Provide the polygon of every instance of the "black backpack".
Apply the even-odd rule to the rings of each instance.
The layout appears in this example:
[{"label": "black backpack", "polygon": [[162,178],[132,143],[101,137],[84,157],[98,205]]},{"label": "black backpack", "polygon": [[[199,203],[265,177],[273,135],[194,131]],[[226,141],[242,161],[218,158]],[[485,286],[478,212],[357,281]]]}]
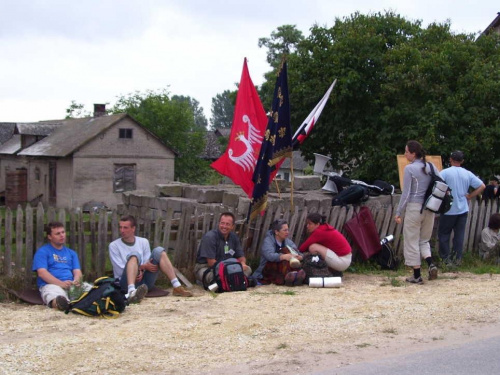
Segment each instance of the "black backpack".
[{"label": "black backpack", "polygon": [[394,186],[385,181],[381,180],[377,180],[373,181],[372,185],[377,187],[380,189],[379,193],[383,195],[393,195],[395,190]]},{"label": "black backpack", "polygon": [[67,315],[71,310],[71,312],[87,316],[94,316],[108,318],[116,318],[124,311],[126,306],[125,295],[122,291],[119,283],[116,279],[108,277],[102,277],[95,280],[93,287],[88,292],[84,292],[77,300],[71,301],[68,308],[65,312]]},{"label": "black backpack", "polygon": [[436,175],[433,164],[429,162],[431,180],[425,194],[424,198],[424,202],[422,206],[421,213],[422,213],[424,208],[433,212],[443,214],[447,212],[451,209],[453,202],[453,197],[451,189],[446,183],[443,179]]},{"label": "black backpack", "polygon": [[[249,281],[244,273],[242,264],[236,258],[231,258],[224,260],[217,263],[212,267],[206,270],[203,275],[203,285],[206,291],[210,285],[216,282],[218,287],[217,291],[218,293],[235,291],[246,291],[249,285]],[[213,280],[208,280],[208,274],[212,271],[213,273]]]},{"label": "black backpack", "polygon": [[349,178],[336,175],[334,176],[330,176],[329,179],[330,180],[334,182],[337,188],[337,191],[340,192],[345,188],[353,184],[353,181],[350,179]]},{"label": "black backpack", "polygon": [[394,250],[389,242],[384,242],[382,246],[381,250],[377,253],[376,258],[377,263],[381,266],[381,269],[388,270],[396,270],[399,265],[399,261]]},{"label": "black backpack", "polygon": [[360,185],[351,185],[338,193],[332,200],[332,206],[345,206],[351,204],[359,204],[366,201],[368,197],[367,189]]}]

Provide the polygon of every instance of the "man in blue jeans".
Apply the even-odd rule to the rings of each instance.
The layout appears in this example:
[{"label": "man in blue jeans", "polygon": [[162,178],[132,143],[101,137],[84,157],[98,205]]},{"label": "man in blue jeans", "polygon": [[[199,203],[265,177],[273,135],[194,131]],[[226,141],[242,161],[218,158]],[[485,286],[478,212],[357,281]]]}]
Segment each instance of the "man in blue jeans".
[{"label": "man in blue jeans", "polygon": [[[450,210],[446,213],[440,216],[438,235],[439,239],[439,254],[446,265],[451,265],[454,260],[456,265],[460,265],[462,258],[465,230],[469,208],[468,201],[477,196],[485,189],[484,183],[475,175],[461,166],[464,161],[464,153],[461,151],[455,151],[451,153],[450,160],[451,167],[447,168],[440,172],[442,177],[452,190],[453,200],[453,204]],[[453,231],[453,249],[450,254],[450,238]],[[471,187],[475,190],[469,193]]]},{"label": "man in blue jeans", "polygon": [[150,288],[154,286],[159,271],[167,275],[173,287],[173,296],[191,297],[192,293],[182,287],[175,274],[174,269],[165,251],[162,247],[158,247],[151,251],[149,241],[141,237],[135,236],[136,225],[136,221],[134,217],[129,215],[121,218],[119,224],[120,238],[110,243],[109,248],[110,259],[113,267],[114,277],[119,278],[122,289],[126,292],[126,297],[130,303],[140,302]]}]

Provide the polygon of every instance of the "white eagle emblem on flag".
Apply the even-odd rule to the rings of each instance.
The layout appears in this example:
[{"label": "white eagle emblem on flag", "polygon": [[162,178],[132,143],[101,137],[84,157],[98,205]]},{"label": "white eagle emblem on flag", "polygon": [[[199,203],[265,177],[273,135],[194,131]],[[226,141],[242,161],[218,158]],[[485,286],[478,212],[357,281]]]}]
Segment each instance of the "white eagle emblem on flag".
[{"label": "white eagle emblem on flag", "polygon": [[242,167],[245,172],[248,170],[254,170],[256,163],[255,151],[255,147],[261,144],[263,137],[258,129],[251,124],[250,118],[246,115],[242,115],[242,121],[248,124],[247,138],[245,136],[245,132],[239,132],[236,138],[236,141],[242,141],[246,149],[241,155],[237,156],[233,156],[234,152],[231,148],[227,151],[230,159],[237,164]]}]

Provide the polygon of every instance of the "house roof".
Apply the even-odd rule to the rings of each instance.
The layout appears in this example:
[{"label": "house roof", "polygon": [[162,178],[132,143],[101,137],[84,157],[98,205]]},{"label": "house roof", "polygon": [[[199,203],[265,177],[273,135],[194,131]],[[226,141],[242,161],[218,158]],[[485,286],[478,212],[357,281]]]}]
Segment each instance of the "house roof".
[{"label": "house roof", "polygon": [[[131,119],[154,137],[166,147],[170,148],[155,135],[141,125],[126,113],[114,115],[63,120],[49,122],[53,125],[56,125],[55,129],[50,135],[18,153],[19,155],[32,156],[66,157],[89,142],[103,132],[120,121],[127,117]],[[47,123],[37,123],[41,125],[50,125]],[[172,151],[177,155],[176,151]]]},{"label": "house roof", "polygon": [[[303,158],[301,152],[299,151],[293,151],[293,169],[296,170],[303,170],[310,166],[308,162]],[[281,168],[291,169],[290,168],[291,162],[291,158],[285,158],[285,160],[281,166]]]},{"label": "house roof", "polygon": [[44,123],[40,122],[36,123],[17,123],[16,125],[18,134],[25,135],[48,136],[56,129],[62,125],[61,121],[57,122],[51,123]]},{"label": "house roof", "polygon": [[498,11],[497,16],[487,28],[483,31],[481,35],[485,35],[489,33],[490,31],[499,27],[500,27],[500,11],[499,13]]},{"label": "house roof", "polygon": [[13,135],[16,127],[16,123],[11,123],[3,122],[1,123],[0,124],[0,145],[3,144],[12,138]]},{"label": "house roof", "polygon": [[213,160],[217,159],[222,155],[223,151],[219,142],[219,136],[213,131],[206,132],[204,137],[205,139],[205,148],[203,154],[200,156],[204,159]]},{"label": "house roof", "polygon": [[219,136],[225,137],[229,137],[231,132],[231,128],[216,128],[215,131],[215,133]]},{"label": "house roof", "polygon": [[11,136],[9,140],[8,140],[0,146],[0,154],[12,155],[21,150],[21,135],[17,134],[15,134]]}]

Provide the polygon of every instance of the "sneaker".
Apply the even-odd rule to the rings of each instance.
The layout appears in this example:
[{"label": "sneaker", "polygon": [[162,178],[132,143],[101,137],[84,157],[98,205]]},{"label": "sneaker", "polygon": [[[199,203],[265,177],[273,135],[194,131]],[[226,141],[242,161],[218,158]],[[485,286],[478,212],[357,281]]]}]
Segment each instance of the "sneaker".
[{"label": "sneaker", "polygon": [[428,279],[430,280],[434,280],[437,279],[438,275],[438,271],[437,267],[433,264],[432,263],[429,267],[429,272],[428,270],[429,275]]},{"label": "sneaker", "polygon": [[414,276],[412,276],[407,278],[406,277],[406,282],[417,284],[423,284],[423,282],[422,277],[420,277],[416,279],[415,280]]},{"label": "sneaker", "polygon": [[140,303],[143,298],[144,298],[148,291],[148,287],[144,284],[141,284],[138,288],[129,293],[128,297],[127,298],[129,304]]},{"label": "sneaker", "polygon": [[173,289],[173,296],[187,297],[191,297],[193,296],[192,292],[189,291],[184,288],[185,287],[180,286]]},{"label": "sneaker", "polygon": [[55,300],[55,306],[58,310],[62,311],[66,311],[69,307],[69,303],[65,296],[59,295],[61,296],[57,296]]}]

